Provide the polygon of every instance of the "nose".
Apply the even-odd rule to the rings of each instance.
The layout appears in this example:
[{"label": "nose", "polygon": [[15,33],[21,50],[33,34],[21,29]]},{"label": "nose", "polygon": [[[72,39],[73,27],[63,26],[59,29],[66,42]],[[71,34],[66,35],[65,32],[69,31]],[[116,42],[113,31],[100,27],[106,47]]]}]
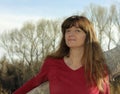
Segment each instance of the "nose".
[{"label": "nose", "polygon": [[73,30],[72,32],[71,30],[68,34],[70,35],[68,36],[73,36],[74,34]]}]

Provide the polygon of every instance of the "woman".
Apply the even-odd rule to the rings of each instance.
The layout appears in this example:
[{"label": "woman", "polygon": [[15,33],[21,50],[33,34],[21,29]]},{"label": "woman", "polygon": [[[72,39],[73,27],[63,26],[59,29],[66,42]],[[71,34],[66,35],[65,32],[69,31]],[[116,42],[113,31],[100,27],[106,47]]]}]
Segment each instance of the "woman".
[{"label": "woman", "polygon": [[49,81],[50,89],[50,94],[110,94],[107,68],[105,59],[101,48],[96,37],[92,23],[85,17],[81,16],[72,16],[68,18],[63,22],[61,27],[63,36],[60,45],[59,49],[54,53],[48,56],[47,56],[41,69],[39,73],[20,88],[13,93],[15,94],[25,94],[42,83],[46,81]]}]

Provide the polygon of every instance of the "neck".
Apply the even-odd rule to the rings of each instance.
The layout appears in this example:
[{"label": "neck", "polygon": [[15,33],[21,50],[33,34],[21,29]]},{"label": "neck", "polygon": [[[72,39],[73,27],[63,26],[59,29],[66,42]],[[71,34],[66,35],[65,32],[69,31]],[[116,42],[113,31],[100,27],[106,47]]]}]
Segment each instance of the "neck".
[{"label": "neck", "polygon": [[82,57],[84,52],[84,48],[80,48],[82,49],[79,48],[77,49],[70,49],[70,53],[69,57],[71,60],[73,64],[80,64],[81,62]]}]

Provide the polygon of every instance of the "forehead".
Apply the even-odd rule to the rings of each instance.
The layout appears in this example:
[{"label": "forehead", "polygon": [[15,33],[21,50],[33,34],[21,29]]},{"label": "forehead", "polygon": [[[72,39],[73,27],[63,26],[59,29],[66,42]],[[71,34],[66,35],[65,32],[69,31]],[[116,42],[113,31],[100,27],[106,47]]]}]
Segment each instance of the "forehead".
[{"label": "forehead", "polygon": [[77,28],[81,27],[79,25],[79,21],[69,21],[64,24],[64,28],[66,29],[70,28],[74,26]]},{"label": "forehead", "polygon": [[68,28],[66,28],[66,30],[73,29],[80,29],[80,27],[76,26],[72,26]]}]

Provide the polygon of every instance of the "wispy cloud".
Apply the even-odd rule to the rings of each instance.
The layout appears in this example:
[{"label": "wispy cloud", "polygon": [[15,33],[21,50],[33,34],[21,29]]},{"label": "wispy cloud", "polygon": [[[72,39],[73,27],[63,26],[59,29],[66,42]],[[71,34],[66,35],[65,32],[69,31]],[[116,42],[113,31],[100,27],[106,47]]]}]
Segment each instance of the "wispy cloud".
[{"label": "wispy cloud", "polygon": [[47,18],[56,18],[63,17],[68,15],[72,15],[72,14],[82,10],[83,8],[87,6],[91,3],[99,4],[104,5],[110,5],[111,2],[113,2],[113,0],[98,0],[100,1],[94,0],[74,0],[76,1],[70,0],[66,0],[62,1],[58,0],[27,0],[0,0],[0,31],[6,30],[17,27],[21,27],[22,23],[28,20],[34,20],[38,19],[42,17]]},{"label": "wispy cloud", "polygon": [[30,21],[35,21],[39,19],[39,17],[35,16],[19,15],[18,15],[6,14],[7,15],[4,14],[2,15],[0,15],[0,18],[3,18],[1,19],[0,20],[0,33],[2,33],[8,30],[16,28],[21,28],[24,22],[28,21],[32,20]]}]

